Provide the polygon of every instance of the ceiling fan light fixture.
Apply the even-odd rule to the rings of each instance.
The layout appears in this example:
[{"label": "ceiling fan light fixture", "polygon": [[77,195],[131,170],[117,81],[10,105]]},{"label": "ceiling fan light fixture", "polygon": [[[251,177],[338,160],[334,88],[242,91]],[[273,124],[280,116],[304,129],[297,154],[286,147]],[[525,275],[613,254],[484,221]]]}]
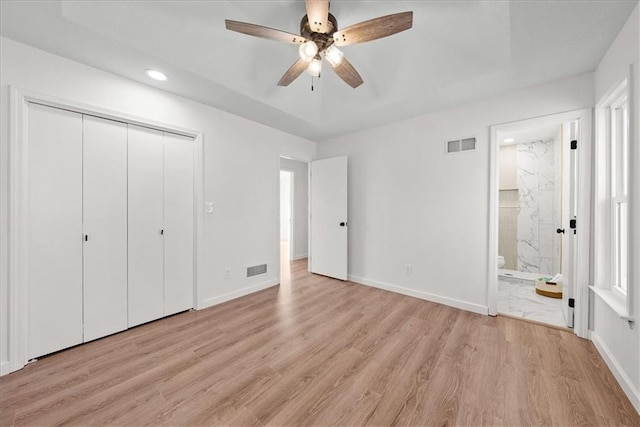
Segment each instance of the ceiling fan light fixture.
[{"label": "ceiling fan light fixture", "polygon": [[306,61],[311,61],[315,57],[318,52],[318,47],[316,43],[312,41],[308,41],[300,45],[299,50],[299,54],[300,58]]},{"label": "ceiling fan light fixture", "polygon": [[344,57],[344,53],[336,47],[333,45],[326,49],[325,53],[325,57],[330,64],[334,67],[338,66],[342,62]]},{"label": "ceiling fan light fixture", "polygon": [[307,69],[307,72],[311,75],[315,77],[319,77],[321,72],[322,64],[321,60],[318,58],[314,58],[310,63]]}]

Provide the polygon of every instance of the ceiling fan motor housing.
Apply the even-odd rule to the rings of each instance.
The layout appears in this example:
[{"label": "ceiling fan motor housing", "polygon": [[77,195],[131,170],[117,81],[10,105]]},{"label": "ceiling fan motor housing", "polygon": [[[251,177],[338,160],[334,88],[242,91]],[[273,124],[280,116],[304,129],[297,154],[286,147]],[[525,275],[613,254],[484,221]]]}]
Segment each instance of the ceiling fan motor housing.
[{"label": "ceiling fan motor housing", "polygon": [[301,36],[316,43],[318,47],[318,52],[323,52],[334,43],[333,35],[338,29],[337,19],[330,13],[328,15],[327,29],[326,33],[320,33],[312,31],[308,20],[308,16],[304,15],[301,21],[300,28],[300,32]]}]

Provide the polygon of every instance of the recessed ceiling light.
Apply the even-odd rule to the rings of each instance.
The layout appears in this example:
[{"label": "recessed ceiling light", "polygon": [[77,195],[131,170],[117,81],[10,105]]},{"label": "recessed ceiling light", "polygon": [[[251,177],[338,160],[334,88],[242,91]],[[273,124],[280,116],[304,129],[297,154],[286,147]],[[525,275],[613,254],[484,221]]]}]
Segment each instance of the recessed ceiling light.
[{"label": "recessed ceiling light", "polygon": [[502,141],[505,143],[510,143],[515,141],[515,139],[513,138],[506,138]]},{"label": "recessed ceiling light", "polygon": [[161,81],[165,81],[167,80],[167,76],[163,73],[159,71],[151,69],[149,69],[145,70],[145,72],[149,77],[155,80]]}]

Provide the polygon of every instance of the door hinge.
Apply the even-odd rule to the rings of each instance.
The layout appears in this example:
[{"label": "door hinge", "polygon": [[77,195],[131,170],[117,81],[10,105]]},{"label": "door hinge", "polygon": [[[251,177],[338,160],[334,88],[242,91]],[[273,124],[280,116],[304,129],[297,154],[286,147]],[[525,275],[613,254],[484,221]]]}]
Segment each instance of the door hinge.
[{"label": "door hinge", "polygon": [[571,150],[575,150],[577,149],[578,141],[576,140],[572,140],[570,144]]},{"label": "door hinge", "polygon": [[575,307],[575,299],[573,298],[569,298],[568,301],[568,307],[573,308]]}]

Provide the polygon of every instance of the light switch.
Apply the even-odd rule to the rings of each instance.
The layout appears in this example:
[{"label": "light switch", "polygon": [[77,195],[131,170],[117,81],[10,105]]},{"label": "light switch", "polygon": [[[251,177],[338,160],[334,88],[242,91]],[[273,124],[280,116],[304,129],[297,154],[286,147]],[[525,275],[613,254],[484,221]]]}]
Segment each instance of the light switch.
[{"label": "light switch", "polygon": [[205,212],[208,214],[212,214],[214,211],[213,202],[206,202],[205,205]]}]

